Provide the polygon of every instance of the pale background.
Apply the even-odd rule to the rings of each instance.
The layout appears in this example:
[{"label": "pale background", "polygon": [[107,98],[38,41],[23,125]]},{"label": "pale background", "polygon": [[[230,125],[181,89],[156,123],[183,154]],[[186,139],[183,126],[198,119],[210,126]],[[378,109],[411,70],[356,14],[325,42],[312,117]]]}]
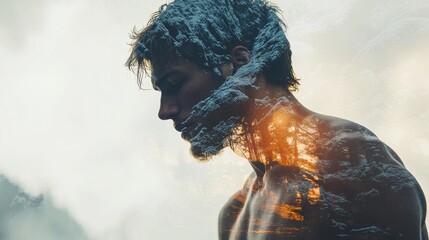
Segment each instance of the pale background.
[{"label": "pale background", "polygon": [[[159,93],[152,90],[138,90],[134,76],[123,66],[129,52],[129,34],[134,26],[142,27],[163,1],[131,0],[59,1],[49,0],[29,1],[0,0],[0,172],[32,194],[49,196],[55,206],[67,212],[92,240],[178,239],[217,239],[217,213],[224,203],[241,185],[251,170],[247,163],[227,151],[222,156],[204,164],[198,163],[189,156],[187,143],[182,141],[170,122],[161,122],[157,117]],[[303,104],[315,111],[349,119],[368,127],[397,152],[429,195],[429,80],[429,0],[331,0],[319,1],[299,0],[277,1],[283,11],[293,52],[294,69],[301,80],[301,90],[296,94]]]}]

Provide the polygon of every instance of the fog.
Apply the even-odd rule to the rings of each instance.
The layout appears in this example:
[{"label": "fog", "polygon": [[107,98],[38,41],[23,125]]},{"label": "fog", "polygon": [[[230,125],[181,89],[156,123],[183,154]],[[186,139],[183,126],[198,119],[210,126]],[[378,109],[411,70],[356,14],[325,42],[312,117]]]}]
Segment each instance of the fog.
[{"label": "fog", "polygon": [[[191,157],[188,151],[189,145],[182,140],[170,122],[157,119],[159,94],[152,90],[139,90],[134,75],[123,66],[129,53],[129,34],[134,26],[141,28],[163,1],[112,0],[34,1],[6,1],[0,1],[0,171],[8,180],[1,186],[13,195],[19,192],[19,185],[31,200],[43,193],[43,206],[34,206],[20,214],[11,213],[16,221],[12,227],[7,219],[0,222],[1,228],[8,226],[7,235],[12,239],[26,239],[22,234],[27,233],[34,239],[68,239],[123,240],[146,239],[217,239],[217,216],[220,209],[233,192],[238,190],[251,170],[246,162],[227,150],[221,156],[206,163],[199,163]],[[429,65],[429,2],[425,0],[413,0],[402,2],[387,0],[328,0],[321,2],[302,0],[279,1],[288,30],[287,35],[292,45],[294,70],[302,82],[296,97],[306,106],[317,112],[349,119],[367,127],[396,151],[412,174],[416,177],[426,193],[429,193],[429,126],[429,84],[427,80]],[[7,212],[11,199],[2,197],[0,209]],[[148,81],[144,87],[151,89]]]}]

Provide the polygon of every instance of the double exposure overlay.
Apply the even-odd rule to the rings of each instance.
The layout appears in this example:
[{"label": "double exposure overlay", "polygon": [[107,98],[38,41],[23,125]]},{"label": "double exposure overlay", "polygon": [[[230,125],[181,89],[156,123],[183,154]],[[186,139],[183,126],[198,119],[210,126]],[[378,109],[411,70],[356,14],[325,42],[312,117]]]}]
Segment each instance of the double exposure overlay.
[{"label": "double exposure overlay", "polygon": [[238,129],[233,146],[234,150],[249,159],[256,171],[250,176],[242,190],[236,193],[223,210],[221,217],[225,227],[221,231],[222,239],[258,239],[262,236],[267,239],[404,239],[403,225],[416,223],[415,235],[407,235],[413,239],[420,239],[420,228],[424,231],[422,223],[415,220],[413,211],[419,216],[420,207],[413,210],[419,199],[423,199],[423,194],[415,179],[404,167],[398,156],[372,133],[363,127],[342,119],[315,115],[304,117],[291,108],[288,100],[283,97],[276,100],[276,105],[262,113],[255,113],[259,118],[254,119],[243,129]]},{"label": "double exposure overlay", "polygon": [[284,24],[279,16],[279,9],[267,1],[261,0],[177,0],[162,7],[153,17],[146,28],[135,33],[132,53],[126,64],[141,77],[142,71],[151,72],[153,87],[161,92],[161,104],[158,116],[163,120],[172,120],[184,139],[190,142],[192,155],[199,160],[206,160],[216,155],[226,147],[230,147],[239,155],[247,159],[254,170],[241,190],[236,193],[221,210],[219,218],[219,239],[404,239],[409,240],[427,239],[425,222],[426,204],[421,188],[394,151],[378,139],[370,130],[353,122],[316,113],[304,107],[291,93],[298,88],[298,81],[292,69],[290,44],[284,32]]}]

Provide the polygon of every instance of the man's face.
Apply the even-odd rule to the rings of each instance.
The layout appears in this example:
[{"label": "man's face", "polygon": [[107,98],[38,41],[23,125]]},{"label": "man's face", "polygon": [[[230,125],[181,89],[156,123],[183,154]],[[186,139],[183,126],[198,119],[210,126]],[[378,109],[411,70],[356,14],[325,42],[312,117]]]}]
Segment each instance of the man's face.
[{"label": "man's face", "polygon": [[171,57],[167,62],[161,66],[154,65],[152,71],[152,83],[155,89],[161,91],[161,98],[160,107],[158,115],[160,119],[165,120],[172,119],[176,130],[182,132],[182,137],[187,140],[190,140],[189,133],[197,123],[183,123],[190,116],[193,106],[210,96],[223,82],[223,78],[217,77],[212,73],[203,69],[197,65],[180,57]]}]

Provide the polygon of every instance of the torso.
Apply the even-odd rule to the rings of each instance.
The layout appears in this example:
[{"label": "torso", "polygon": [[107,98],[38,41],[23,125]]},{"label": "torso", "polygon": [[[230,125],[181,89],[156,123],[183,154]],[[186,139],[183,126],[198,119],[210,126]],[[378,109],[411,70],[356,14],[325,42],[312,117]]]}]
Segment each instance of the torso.
[{"label": "torso", "polygon": [[388,147],[380,141],[368,130],[352,122],[321,116],[318,127],[319,139],[317,147],[317,168],[313,169],[297,166],[287,166],[275,163],[267,166],[263,176],[257,176],[254,172],[247,180],[244,187],[231,198],[220,213],[219,232],[220,239],[225,240],[304,239],[378,239],[427,239],[423,225],[426,212],[424,197],[418,184],[403,166],[398,156]]},{"label": "torso", "polygon": [[296,190],[285,191],[278,188],[283,184],[286,179],[275,179],[268,180],[267,178],[261,179],[252,174],[243,189],[235,194],[221,212],[221,217],[223,217],[225,225],[222,227],[225,231],[221,239],[235,239],[239,240],[250,239],[260,240],[269,239],[307,239],[308,236],[301,229],[306,225],[307,228],[311,226],[302,222],[304,217],[300,212],[302,208],[300,201],[296,196]]}]

